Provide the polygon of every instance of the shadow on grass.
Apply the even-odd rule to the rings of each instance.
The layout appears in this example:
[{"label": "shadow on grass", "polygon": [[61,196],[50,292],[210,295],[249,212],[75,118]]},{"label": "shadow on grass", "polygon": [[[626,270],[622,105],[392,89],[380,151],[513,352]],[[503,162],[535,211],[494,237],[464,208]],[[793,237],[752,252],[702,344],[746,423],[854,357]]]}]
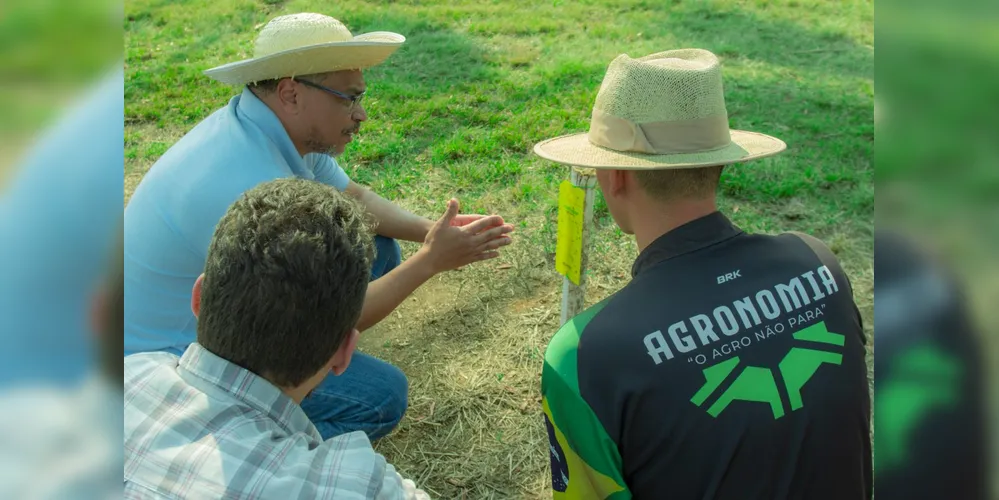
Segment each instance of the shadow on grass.
[{"label": "shadow on grass", "polygon": [[707,48],[722,57],[762,61],[769,64],[810,71],[874,79],[874,51],[858,44],[841,33],[816,31],[788,21],[767,19],[746,10],[731,8],[718,9],[704,2],[687,2],[675,8],[670,8],[667,2],[663,2],[648,13],[648,28],[653,29],[658,25],[662,26],[686,46]]},{"label": "shadow on grass", "polygon": [[[411,378],[410,408],[396,433],[376,443],[376,449],[401,470],[419,480],[419,484],[441,498],[516,498],[526,493],[538,491],[538,482],[546,482],[547,450],[544,428],[539,419],[541,405],[538,387],[544,344],[557,327],[557,304],[518,283],[514,270],[496,272],[490,263],[480,263],[481,267],[442,277],[441,281],[417,293],[419,306],[405,308],[405,317],[380,326],[378,334],[394,340],[383,356],[399,366]],[[550,284],[538,280],[537,284],[548,288]],[[550,308],[548,314],[537,309]]]},{"label": "shadow on grass", "polygon": [[[647,39],[675,38],[673,46],[656,45],[646,40],[622,41],[613,51],[636,57],[674,48],[697,47],[711,50],[723,59],[727,108],[731,127],[774,135],[788,143],[788,150],[778,157],[731,168],[722,189],[728,195],[755,201],[783,199],[806,195],[848,193],[861,184],[872,182],[874,129],[872,124],[874,59],[873,51],[838,33],[819,32],[788,22],[765,19],[753,13],[737,9],[715,10],[703,5],[642,2],[632,6],[630,12],[638,11],[644,23],[629,25],[629,31],[642,32]],[[613,56],[601,61],[579,59],[542,61],[534,70],[547,76],[522,94],[536,96],[535,107],[549,111],[549,119],[524,118],[522,130],[534,142],[563,134],[585,132],[589,124],[590,111],[604,73]],[[870,205],[867,199],[859,199],[850,207],[865,213]],[[869,79],[871,84],[844,78]]]}]

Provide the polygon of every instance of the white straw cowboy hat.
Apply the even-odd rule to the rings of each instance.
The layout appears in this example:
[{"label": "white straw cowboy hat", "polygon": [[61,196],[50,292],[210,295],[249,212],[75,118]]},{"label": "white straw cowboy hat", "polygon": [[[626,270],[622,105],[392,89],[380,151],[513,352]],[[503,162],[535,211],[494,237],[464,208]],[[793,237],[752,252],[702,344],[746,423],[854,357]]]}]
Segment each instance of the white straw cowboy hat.
[{"label": "white straw cowboy hat", "polygon": [[621,54],[610,64],[594,104],[589,132],[550,139],[536,144],[534,150],[538,156],[559,163],[581,167],[632,170],[704,167],[749,161],[777,154],[786,148],[784,141],[764,134],[730,129],[723,94],[721,66],[717,57],[709,51],[698,49],[683,49],[663,52],[636,59]]},{"label": "white straw cowboy hat", "polygon": [[322,14],[308,13],[299,13],[277,17],[266,24],[257,37],[253,58],[216,67],[203,72],[208,76],[223,83],[238,85],[279,78],[298,76],[350,69],[362,69],[380,64],[404,43],[405,37],[397,33],[385,32],[374,32],[355,36],[337,19]]}]

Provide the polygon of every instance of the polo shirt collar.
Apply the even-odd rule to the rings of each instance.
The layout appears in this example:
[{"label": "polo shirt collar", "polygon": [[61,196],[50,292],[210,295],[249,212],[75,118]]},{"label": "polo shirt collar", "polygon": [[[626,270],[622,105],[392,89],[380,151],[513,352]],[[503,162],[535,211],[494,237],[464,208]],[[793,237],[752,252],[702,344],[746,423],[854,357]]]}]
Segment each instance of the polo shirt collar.
[{"label": "polo shirt collar", "polygon": [[309,173],[302,156],[296,148],[284,126],[274,112],[247,87],[244,87],[242,94],[234,98],[237,109],[237,114],[247,119],[253,123],[276,145],[282,156],[295,174],[299,176],[310,177]]},{"label": "polo shirt collar", "polygon": [[192,343],[181,357],[178,369],[197,377],[223,391],[252,408],[266,415],[290,434],[300,432],[321,440],[314,426],[298,404],[269,381],[244,368],[216,355],[197,343]]},{"label": "polo shirt collar", "polygon": [[710,214],[694,220],[663,234],[642,251],[634,263],[632,269],[632,276],[636,277],[641,272],[663,261],[713,245],[741,234],[742,230],[737,227],[721,212],[716,211]]}]

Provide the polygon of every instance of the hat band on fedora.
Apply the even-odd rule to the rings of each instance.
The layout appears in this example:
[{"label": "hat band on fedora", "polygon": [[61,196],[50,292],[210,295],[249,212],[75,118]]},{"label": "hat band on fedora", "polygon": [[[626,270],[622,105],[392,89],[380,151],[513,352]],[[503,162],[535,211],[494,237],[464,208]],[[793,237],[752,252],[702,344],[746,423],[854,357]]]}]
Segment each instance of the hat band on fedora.
[{"label": "hat band on fedora", "polygon": [[694,119],[663,122],[652,122],[640,124],[593,109],[588,138],[592,144],[620,151],[635,152],[650,154],[692,153],[712,150],[724,147],[731,143],[727,114],[706,117]]}]

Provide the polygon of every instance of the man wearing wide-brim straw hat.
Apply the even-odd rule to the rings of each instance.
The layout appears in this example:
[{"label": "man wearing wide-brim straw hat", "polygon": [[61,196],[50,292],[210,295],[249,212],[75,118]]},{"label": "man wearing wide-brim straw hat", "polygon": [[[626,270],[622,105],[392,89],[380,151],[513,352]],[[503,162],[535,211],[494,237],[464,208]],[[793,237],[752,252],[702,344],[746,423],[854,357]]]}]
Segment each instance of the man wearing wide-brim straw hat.
[{"label": "man wearing wide-brim straw hat", "polygon": [[542,377],[543,406],[550,443],[554,497],[559,498],[763,498],[856,499],[872,497],[870,409],[863,331],[849,281],[833,254],[817,239],[798,233],[770,235],[744,233],[716,209],[716,193],[723,166],[771,157],[786,149],[783,141],[765,134],[729,129],[719,58],[705,50],[684,48],[635,59],[623,54],[611,62],[594,103],[589,131],[543,141],[534,147],[538,156],[570,166],[593,168],[612,217],[624,232],[634,235],[640,252],[632,268],[632,279],[619,291],[568,321],[548,343]]},{"label": "man wearing wide-brim straw hat", "polygon": [[[426,280],[438,273],[497,256],[499,248],[509,243],[512,227],[497,216],[459,214],[458,200],[449,200],[441,218],[435,221],[414,215],[350,180],[334,159],[350,143],[368,116],[362,100],[367,89],[362,70],[383,62],[404,43],[404,36],[384,31],[353,36],[341,21],[322,14],[305,13],[275,17],[258,33],[252,58],[205,70],[206,75],[225,84],[243,86],[241,93],[190,131],[157,161],[136,189],[125,211],[125,353],[165,351],[180,355],[195,338],[196,319],[190,308],[192,286],[204,267],[207,250],[215,226],[230,205],[255,185],[278,178],[297,177],[326,183],[357,199],[372,217],[377,236],[375,243],[377,254],[358,327],[362,331],[380,321]],[[407,381],[400,369],[359,352],[344,375],[329,377],[301,404],[324,438],[361,429],[373,439],[385,435],[398,423],[407,407]],[[397,238],[424,244],[414,256],[402,263]]]}]

